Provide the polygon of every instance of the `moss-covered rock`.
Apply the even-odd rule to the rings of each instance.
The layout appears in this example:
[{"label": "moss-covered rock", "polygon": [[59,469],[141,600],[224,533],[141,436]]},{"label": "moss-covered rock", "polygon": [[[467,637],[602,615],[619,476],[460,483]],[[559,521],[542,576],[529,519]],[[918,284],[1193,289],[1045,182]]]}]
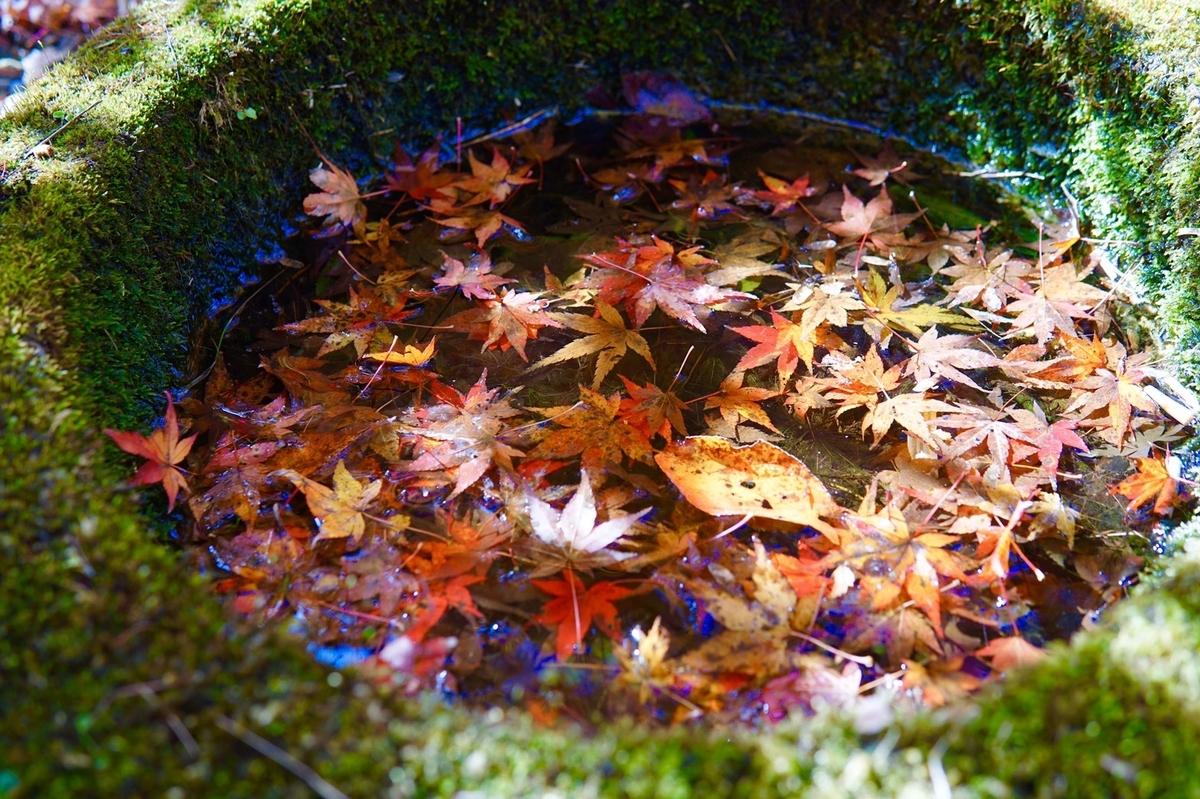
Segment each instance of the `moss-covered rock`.
[{"label": "moss-covered rock", "polygon": [[[1099,237],[1135,241],[1115,248],[1162,315],[1162,340],[1193,383],[1200,374],[1200,266],[1193,237],[1176,234],[1200,223],[1200,105],[1193,77],[1200,62],[1200,19],[1182,3],[916,2],[887,9],[873,3],[625,0],[340,2],[329,0],[153,0],[52,73],[0,125],[0,460],[0,796],[286,796],[338,790],[353,796],[431,794],[619,796],[945,795],[950,785],[965,795],[1190,795],[1200,791],[1200,666],[1200,555],[1188,549],[1159,561],[1156,583],[1035,668],[1012,674],[971,709],[901,718],[880,735],[858,735],[849,720],[829,715],[754,734],[617,727],[582,736],[538,728],[516,711],[475,714],[430,702],[407,702],[321,667],[281,631],[240,629],[150,526],[121,482],[127,465],[96,439],[99,427],[142,427],[183,368],[188,331],[236,292],[273,255],[315,158],[303,127],[327,154],[361,172],[393,137],[421,141],[463,119],[469,128],[544,105],[567,104],[627,69],[669,69],[716,98],[783,105],[863,122],[982,163],[1045,175],[1030,191],[1068,182]],[[32,146],[69,119],[47,159],[31,155]]]}]

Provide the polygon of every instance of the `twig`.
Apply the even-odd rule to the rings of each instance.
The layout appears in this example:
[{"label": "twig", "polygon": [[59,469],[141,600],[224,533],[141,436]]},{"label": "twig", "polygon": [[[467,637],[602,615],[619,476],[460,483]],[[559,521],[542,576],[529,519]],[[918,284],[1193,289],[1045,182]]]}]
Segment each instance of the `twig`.
[{"label": "twig", "polygon": [[215,719],[215,724],[221,729],[288,771],[301,780],[315,793],[324,799],[349,799],[349,797],[324,779],[312,769],[289,753],[248,729],[233,719],[223,714],[218,714]]},{"label": "twig", "polygon": [[100,98],[62,124],[55,130],[31,147],[25,151],[20,160],[23,160],[29,157],[41,146],[48,143],[56,136],[79,119],[96,107],[104,98]]}]

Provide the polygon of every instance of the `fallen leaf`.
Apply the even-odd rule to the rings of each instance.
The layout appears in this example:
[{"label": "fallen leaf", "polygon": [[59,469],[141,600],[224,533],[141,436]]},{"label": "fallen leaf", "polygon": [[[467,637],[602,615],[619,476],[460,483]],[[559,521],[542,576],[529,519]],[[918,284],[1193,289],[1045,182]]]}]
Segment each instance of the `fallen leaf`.
[{"label": "fallen leaf", "polygon": [[655,461],[685,498],[696,507],[712,515],[756,516],[810,526],[837,541],[837,531],[826,519],[837,519],[843,510],[835,501],[824,486],[801,461],[775,445],[760,440],[749,446],[737,447],[724,438],[709,436],[694,436],[673,443],[654,457]]},{"label": "fallen leaf", "polygon": [[118,431],[107,427],[104,431],[122,451],[148,459],[139,469],[131,482],[135,485],[146,485],[162,482],[168,498],[168,511],[172,511],[179,491],[189,489],[182,470],[177,465],[189,454],[196,438],[196,433],[184,439],[179,439],[179,428],[172,398],[166,391],[168,403],[163,427],[155,430],[148,437],[138,433]]}]

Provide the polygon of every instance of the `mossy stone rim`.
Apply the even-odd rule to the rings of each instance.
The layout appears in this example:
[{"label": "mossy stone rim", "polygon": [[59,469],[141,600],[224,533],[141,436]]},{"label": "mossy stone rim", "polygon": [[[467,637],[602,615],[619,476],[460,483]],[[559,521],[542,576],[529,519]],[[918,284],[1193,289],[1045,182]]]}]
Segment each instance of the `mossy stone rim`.
[{"label": "mossy stone rim", "polygon": [[[929,793],[949,783],[965,794],[1189,795],[1200,736],[1200,672],[1190,655],[1200,643],[1200,566],[1188,544],[1160,562],[1154,586],[1118,608],[1099,630],[1085,634],[964,711],[903,717],[885,731],[862,736],[835,713],[750,735],[616,727],[583,736],[536,728],[521,713],[478,714],[388,697],[351,678],[339,684],[279,632],[238,629],[169,547],[156,541],[122,485],[129,467],[95,436],[100,427],[143,428],[182,366],[187,329],[272,256],[314,160],[301,123],[331,158],[362,172],[382,139],[426,140],[461,116],[471,126],[517,109],[564,103],[630,69],[669,69],[709,95],[744,102],[767,101],[890,128],[985,163],[1067,181],[1099,237],[1139,242],[1115,250],[1161,316],[1157,331],[1184,377],[1199,383],[1196,239],[1178,232],[1200,225],[1200,112],[1193,77],[1200,59],[1200,20],[1185,3],[931,2],[884,8],[871,3],[633,2],[330,2],[326,0],[152,1],[51,74],[0,127],[0,554],[0,672],[0,795],[301,795],[317,785],[286,759],[262,754],[249,733],[278,745],[348,795],[483,794],[732,795]],[[55,138],[52,157],[34,158],[29,147],[96,100],[101,101]]]}]

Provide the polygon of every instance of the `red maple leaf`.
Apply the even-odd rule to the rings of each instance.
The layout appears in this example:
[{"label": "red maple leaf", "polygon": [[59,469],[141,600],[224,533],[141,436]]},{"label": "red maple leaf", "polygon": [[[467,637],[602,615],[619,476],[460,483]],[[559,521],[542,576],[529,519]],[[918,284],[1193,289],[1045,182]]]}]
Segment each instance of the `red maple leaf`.
[{"label": "red maple leaf", "polygon": [[172,511],[180,488],[187,491],[188,486],[182,470],[177,466],[189,453],[196,438],[196,434],[183,439],[179,439],[179,428],[172,398],[166,391],[168,403],[163,427],[154,430],[148,437],[138,433],[118,431],[107,427],[104,431],[122,451],[148,459],[137,471],[132,481],[133,485],[147,485],[162,482],[168,498],[168,511]]},{"label": "red maple leaf", "polygon": [[735,299],[749,298],[753,295],[710,285],[696,267],[714,262],[697,254],[699,247],[690,248],[676,252],[671,243],[652,237],[653,244],[642,246],[618,239],[618,250],[582,256],[585,260],[601,268],[588,277],[584,285],[589,288],[597,288],[600,299],[612,305],[623,302],[635,328],[640,328],[656,307],[678,320],[702,332],[707,332],[697,315],[698,309]]},{"label": "red maple leaf", "polygon": [[748,194],[754,199],[772,206],[772,216],[782,216],[792,211],[800,200],[816,195],[817,190],[809,185],[809,177],[807,173],[790,182],[770,176],[759,170],[759,175],[768,190],[762,191],[755,191]]},{"label": "red maple leaf", "polygon": [[751,326],[730,328],[733,332],[755,341],[756,345],[745,353],[734,369],[741,372],[775,360],[781,387],[789,380],[801,359],[811,368],[814,351],[812,337],[800,324],[794,324],[771,308],[772,326]]},{"label": "red maple leaf", "polygon": [[618,611],[613,602],[632,594],[631,589],[623,588],[612,582],[599,582],[586,589],[573,571],[566,570],[564,580],[533,580],[533,584],[553,597],[546,605],[543,613],[533,619],[538,623],[557,628],[556,643],[556,655],[559,661],[566,661],[581,643],[585,635],[594,625],[615,641],[621,636],[617,619]]}]

